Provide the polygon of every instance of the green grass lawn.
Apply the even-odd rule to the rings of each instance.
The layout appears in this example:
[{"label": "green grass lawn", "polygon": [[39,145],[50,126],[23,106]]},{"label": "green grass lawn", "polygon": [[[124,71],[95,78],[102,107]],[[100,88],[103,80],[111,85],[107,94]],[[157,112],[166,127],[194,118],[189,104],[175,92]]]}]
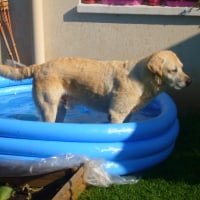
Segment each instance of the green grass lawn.
[{"label": "green grass lawn", "polygon": [[196,115],[194,116],[187,116],[179,118],[180,120],[180,133],[176,143],[175,149],[169,158],[165,161],[159,165],[154,167],[151,169],[144,172],[141,178],[138,183],[130,185],[113,185],[107,188],[95,187],[91,187],[86,190],[79,198],[79,200],[200,200],[200,116]]}]

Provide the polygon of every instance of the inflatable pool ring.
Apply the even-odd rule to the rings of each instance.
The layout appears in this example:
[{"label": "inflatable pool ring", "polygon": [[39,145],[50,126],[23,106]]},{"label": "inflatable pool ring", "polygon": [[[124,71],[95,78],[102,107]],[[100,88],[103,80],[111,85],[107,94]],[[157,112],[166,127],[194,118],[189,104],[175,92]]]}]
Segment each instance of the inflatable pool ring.
[{"label": "inflatable pool ring", "polygon": [[[11,81],[4,78],[0,78],[0,158],[2,163],[4,159],[27,160],[35,160],[68,153],[87,156],[89,158],[100,158],[105,159],[105,167],[109,173],[120,175],[139,172],[155,165],[159,163],[168,157],[172,151],[176,140],[179,128],[175,104],[166,93],[162,93],[157,97],[143,109],[137,113],[133,115],[133,121],[128,123],[118,124],[111,124],[106,122],[106,118],[102,118],[100,122],[99,121],[101,114],[82,106],[78,106],[66,115],[66,120],[73,119],[78,119],[78,121],[67,121],[67,123],[48,123],[40,122],[31,96],[32,80],[30,79],[21,82]],[[98,121],[93,123],[89,122],[91,118]],[[80,122],[87,117],[86,122]]]}]

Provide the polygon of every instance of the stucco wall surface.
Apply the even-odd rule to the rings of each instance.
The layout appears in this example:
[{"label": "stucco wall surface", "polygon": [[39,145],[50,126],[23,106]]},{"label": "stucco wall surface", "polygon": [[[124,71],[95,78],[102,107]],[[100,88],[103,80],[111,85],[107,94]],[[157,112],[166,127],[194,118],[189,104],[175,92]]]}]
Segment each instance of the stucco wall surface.
[{"label": "stucco wall surface", "polygon": [[[170,16],[164,16],[160,15],[154,16],[135,15],[89,14],[77,13],[76,8],[79,0],[43,0],[45,47],[45,60],[49,60],[57,57],[72,56],[85,57],[103,60],[118,59],[131,59],[149,55],[153,52],[163,49],[171,49],[177,53],[184,65],[184,70],[193,78],[193,84],[186,89],[176,92],[170,92],[178,106],[179,112],[200,112],[200,94],[199,90],[200,84],[200,24],[200,17]],[[32,55],[32,29],[31,6],[30,1],[22,0],[11,1],[11,9],[14,25],[14,30],[18,47],[22,56],[22,61],[28,64],[33,62]]]}]

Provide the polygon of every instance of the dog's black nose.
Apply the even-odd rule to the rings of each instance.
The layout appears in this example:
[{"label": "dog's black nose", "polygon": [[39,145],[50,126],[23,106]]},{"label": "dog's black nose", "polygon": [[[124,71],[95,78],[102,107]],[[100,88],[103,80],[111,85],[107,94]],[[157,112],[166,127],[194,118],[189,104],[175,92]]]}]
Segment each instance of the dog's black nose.
[{"label": "dog's black nose", "polygon": [[190,78],[188,78],[186,82],[187,87],[188,86],[192,83],[192,79]]}]

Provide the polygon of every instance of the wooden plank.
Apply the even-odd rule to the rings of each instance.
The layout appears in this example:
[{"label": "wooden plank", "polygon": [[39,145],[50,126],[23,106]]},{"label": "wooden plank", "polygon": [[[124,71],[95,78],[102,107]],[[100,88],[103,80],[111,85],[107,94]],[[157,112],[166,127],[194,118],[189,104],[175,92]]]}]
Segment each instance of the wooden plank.
[{"label": "wooden plank", "polygon": [[18,177],[1,177],[0,179],[0,183],[8,183],[11,185],[22,185],[27,184],[31,186],[32,187],[43,187],[61,178],[66,176],[67,177],[70,179],[74,172],[73,170],[69,169],[70,170],[65,170],[54,172],[53,172],[46,174],[34,176]]},{"label": "wooden plank", "polygon": [[[86,189],[87,185],[84,181],[84,167],[82,166],[79,168],[74,168],[60,171],[54,172],[47,174],[35,176],[21,177],[1,177],[0,180],[0,184],[4,185],[7,183],[18,190],[18,191],[22,191],[21,187],[22,189],[25,185],[26,191],[20,192],[16,192],[15,197],[11,200],[26,199],[28,194],[31,194],[33,200],[43,199],[50,200],[73,200],[77,199],[80,194]],[[34,189],[40,188],[42,188],[38,191]]]},{"label": "wooden plank", "polygon": [[84,168],[83,166],[79,168],[79,169],[72,177],[58,192],[53,198],[52,200],[73,200],[77,199],[80,194],[86,189],[87,185],[84,181],[83,177],[84,175]]}]

